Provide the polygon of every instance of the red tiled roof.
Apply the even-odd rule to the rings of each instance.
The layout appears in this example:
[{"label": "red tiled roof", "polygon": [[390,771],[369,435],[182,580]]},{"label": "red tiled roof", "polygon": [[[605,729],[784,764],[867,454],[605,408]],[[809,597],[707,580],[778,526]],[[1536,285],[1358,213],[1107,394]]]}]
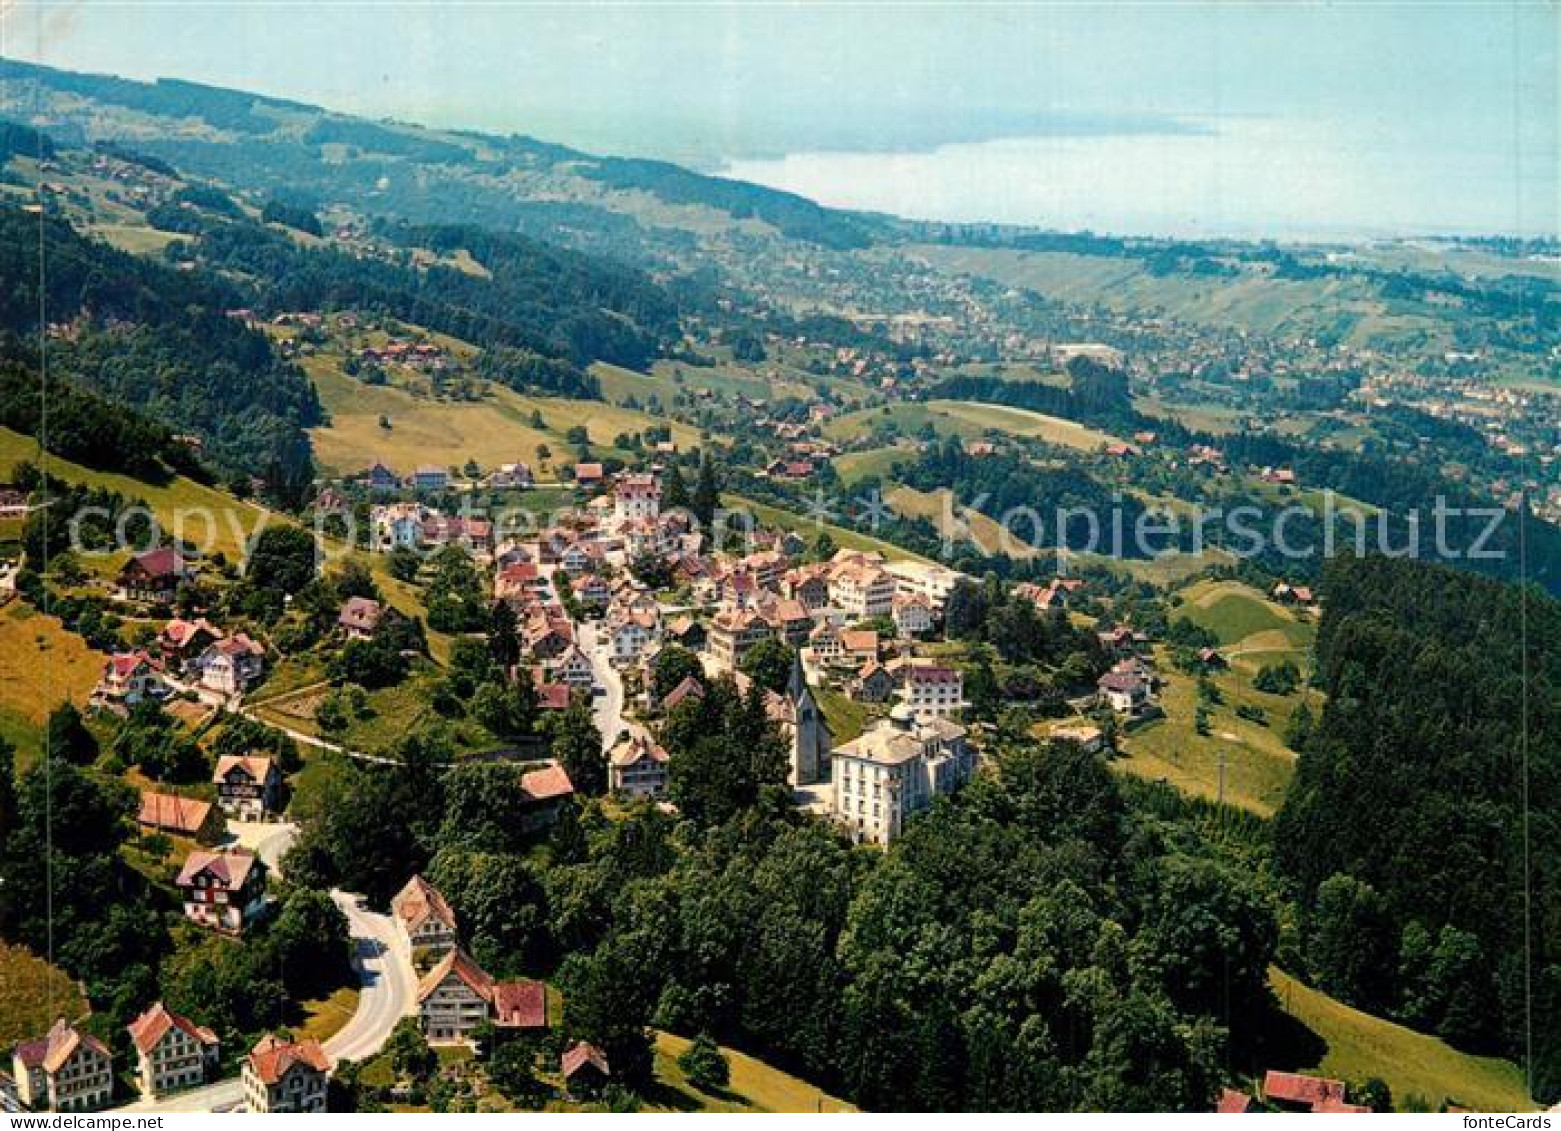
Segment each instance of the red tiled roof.
[{"label": "red tiled roof", "polygon": [[214,784],[224,783],[230,774],[236,769],[242,770],[255,784],[261,785],[271,776],[273,764],[271,758],[253,755],[227,755],[220,758],[215,768],[212,780]]},{"label": "red tiled roof", "polygon": [[560,1062],[563,1076],[567,1079],[576,1073],[588,1063],[604,1075],[610,1075],[610,1070],[606,1056],[600,1049],[584,1040],[575,1044],[562,1055]]},{"label": "red tiled roof", "polygon": [[267,1034],[248,1055],[248,1062],[258,1078],[268,1087],[276,1086],[294,1067],[301,1065],[315,1072],[325,1073],[330,1071],[331,1063],[319,1042],[313,1039],[289,1043],[274,1034]]},{"label": "red tiled roof", "polygon": [[204,827],[213,808],[210,802],[151,791],[142,791],[140,797],[140,810],[137,818],[138,824],[192,836]]},{"label": "red tiled roof", "polygon": [[136,1048],[143,1053],[150,1053],[170,1030],[177,1029],[187,1034],[199,1045],[214,1046],[218,1044],[218,1038],[211,1029],[195,1025],[187,1019],[171,1012],[159,1001],[128,1025],[127,1029]]},{"label": "red tiled roof", "polygon": [[545,768],[527,772],[521,776],[521,788],[527,799],[534,802],[546,801],[568,796],[573,794],[574,788],[568,775],[562,766],[554,764]]},{"label": "red tiled roof", "polygon": [[1216,1113],[1246,1113],[1252,1110],[1254,1101],[1247,1093],[1229,1088],[1224,1088],[1215,1110]]},{"label": "red tiled roof", "polygon": [[455,914],[441,893],[419,875],[414,875],[390,902],[393,914],[405,924],[409,932],[415,932],[431,918],[453,931],[456,926]]},{"label": "red tiled roof", "polygon": [[547,1027],[547,1014],[546,991],[543,983],[534,981],[516,981],[496,984],[493,988],[492,999],[495,1015],[495,1025],[507,1028],[537,1029]]},{"label": "red tiled roof", "polygon": [[238,850],[229,852],[192,851],[187,858],[176,880],[178,886],[192,886],[195,878],[204,872],[210,874],[225,890],[234,891],[241,889],[256,865],[263,867],[256,856],[246,851]]},{"label": "red tiled roof", "polygon": [[477,964],[473,958],[457,947],[448,951],[437,965],[432,968],[419,985],[417,1000],[422,1002],[453,974],[457,978],[485,1000],[492,1000],[494,982],[491,976]]},{"label": "red tiled roof", "polygon": [[1344,1102],[1345,1085],[1342,1081],[1301,1074],[1269,1070],[1265,1076],[1264,1093],[1268,1099],[1315,1107],[1324,1102]]}]

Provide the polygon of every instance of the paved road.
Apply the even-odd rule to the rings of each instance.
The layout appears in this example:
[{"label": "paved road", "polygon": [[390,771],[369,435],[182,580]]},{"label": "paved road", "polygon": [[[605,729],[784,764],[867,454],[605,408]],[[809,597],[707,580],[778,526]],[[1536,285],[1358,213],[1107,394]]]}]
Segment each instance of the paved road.
[{"label": "paved road", "polygon": [[345,1026],[323,1044],[333,1062],[347,1059],[363,1061],[381,1050],[399,1019],[415,1011],[418,985],[408,948],[390,916],[365,910],[359,897],[335,891],[332,896],[347,917],[356,949],[354,965],[358,972],[361,988],[357,1010]]},{"label": "paved road", "polygon": [[595,624],[588,622],[580,626],[579,631],[585,652],[592,661],[598,684],[604,688],[605,694],[593,696],[593,711],[596,724],[602,735],[604,749],[611,749],[626,726],[623,716],[624,688],[622,678],[610,661],[610,646]]},{"label": "paved road", "polygon": [[[348,1059],[363,1061],[382,1049],[399,1019],[415,1011],[417,984],[409,950],[390,916],[365,910],[360,896],[333,890],[332,897],[346,916],[355,947],[354,966],[361,984],[357,1010],[340,1031],[324,1042],[323,1048],[333,1061]],[[142,1099],[120,1110],[139,1113],[185,1113],[233,1110],[243,1102],[242,1082],[236,1076],[199,1089],[187,1090],[151,1103]],[[298,834],[297,826],[290,823],[229,821],[229,830],[235,842],[255,852],[274,871]]]}]

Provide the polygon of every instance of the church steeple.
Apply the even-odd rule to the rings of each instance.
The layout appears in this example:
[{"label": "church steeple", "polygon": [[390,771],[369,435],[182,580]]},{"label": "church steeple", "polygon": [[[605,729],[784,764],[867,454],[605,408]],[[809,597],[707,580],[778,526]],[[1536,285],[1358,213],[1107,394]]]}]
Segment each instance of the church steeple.
[{"label": "church steeple", "polygon": [[787,695],[794,705],[799,703],[804,695],[811,695],[807,684],[803,667],[800,657],[800,650],[793,650],[793,661],[787,685]]}]

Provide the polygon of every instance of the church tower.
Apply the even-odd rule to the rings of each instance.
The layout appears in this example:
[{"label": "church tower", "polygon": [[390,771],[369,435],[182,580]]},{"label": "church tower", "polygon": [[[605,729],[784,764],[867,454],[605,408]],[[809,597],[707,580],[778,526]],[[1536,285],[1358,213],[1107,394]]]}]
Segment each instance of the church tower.
[{"label": "church tower", "polygon": [[799,653],[794,658],[786,693],[791,705],[795,724],[790,781],[793,786],[811,785],[827,778],[833,741],[818,704],[806,680]]}]

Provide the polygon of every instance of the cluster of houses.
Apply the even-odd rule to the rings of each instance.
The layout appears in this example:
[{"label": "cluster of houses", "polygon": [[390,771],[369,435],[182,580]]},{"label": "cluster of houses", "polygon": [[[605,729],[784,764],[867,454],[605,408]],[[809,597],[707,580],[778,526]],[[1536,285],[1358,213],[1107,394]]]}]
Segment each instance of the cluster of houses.
[{"label": "cluster of houses", "polygon": [[[359,487],[374,493],[407,491],[433,493],[443,492],[457,485],[449,468],[437,465],[420,465],[404,476],[382,462],[376,462],[351,480]],[[473,485],[492,490],[524,490],[535,485],[535,476],[529,464],[518,461],[502,464],[477,480]],[[346,510],[346,499],[334,488],[326,488],[315,501],[316,509],[329,512]]]},{"label": "cluster of houses", "polygon": [[[414,876],[392,900],[392,916],[416,959],[433,962],[419,983],[416,1001],[420,1027],[430,1044],[446,1045],[475,1041],[480,1030],[491,1028],[497,1035],[546,1033],[550,1025],[546,986],[542,982],[522,979],[499,982],[458,945],[458,918],[443,895],[422,876]],[[587,1093],[599,1088],[611,1074],[605,1053],[587,1042],[576,1042],[560,1056],[561,1074],[572,1091]]]},{"label": "cluster of houses", "polygon": [[[106,1044],[86,1029],[61,1018],[43,1036],[16,1044],[11,1053],[12,1080],[17,1103],[26,1109],[70,1113],[97,1111],[110,1105],[114,1091],[113,1055]],[[158,1001],[127,1025],[130,1047],[136,1059],[135,1084],[147,1101],[206,1084],[217,1079],[221,1045],[215,1032],[171,1011]],[[290,1040],[267,1033],[246,1056],[240,1069],[245,1110],[257,1113],[324,1112],[332,1063],[317,1040]]]},{"label": "cluster of houses", "polygon": [[[161,698],[176,690],[189,689],[209,703],[234,703],[265,675],[266,647],[243,632],[227,633],[201,616],[191,620],[178,617],[168,620],[151,646],[113,654],[107,661],[93,695],[93,705],[122,713],[148,698]],[[132,555],[119,573],[116,584],[119,599],[155,608],[172,604],[180,588],[192,579],[193,571],[179,551],[169,546]]]}]

